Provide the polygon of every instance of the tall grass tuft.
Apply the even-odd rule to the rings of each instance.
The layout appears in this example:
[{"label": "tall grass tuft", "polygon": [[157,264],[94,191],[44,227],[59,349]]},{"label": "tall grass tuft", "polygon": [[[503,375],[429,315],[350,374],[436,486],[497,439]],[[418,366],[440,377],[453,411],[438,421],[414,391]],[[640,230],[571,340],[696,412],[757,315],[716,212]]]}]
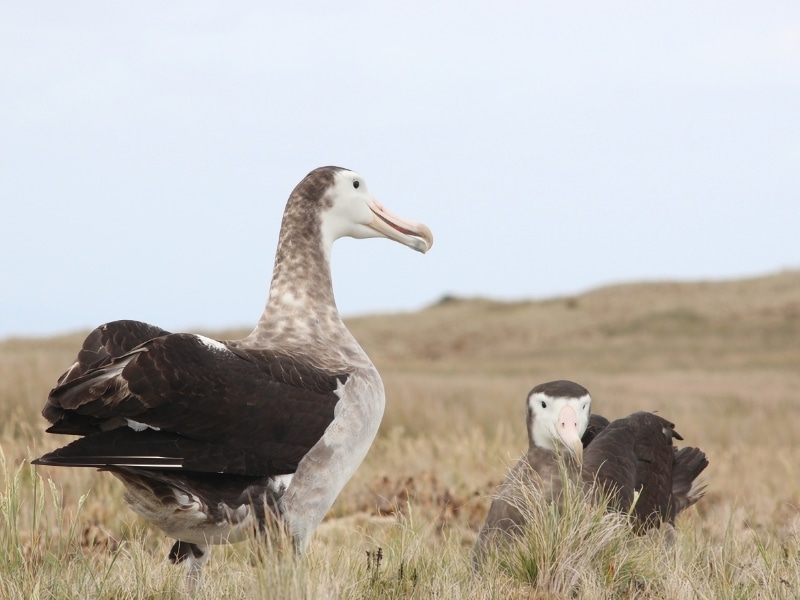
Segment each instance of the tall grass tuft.
[{"label": "tall grass tuft", "polygon": [[602,597],[610,595],[623,597],[639,592],[657,577],[648,543],[644,543],[634,534],[628,516],[609,509],[607,496],[598,493],[589,498],[580,482],[573,481],[561,461],[560,468],[563,486],[559,499],[555,502],[544,496],[540,487],[523,475],[510,482],[514,492],[512,502],[525,518],[526,524],[522,531],[496,550],[492,559],[500,569],[516,580],[527,583],[538,593],[545,595],[594,597],[598,594]]},{"label": "tall grass tuft", "polygon": [[71,582],[81,581],[96,594],[105,588],[117,553],[98,555],[91,552],[93,541],[80,526],[79,515],[87,498],[87,493],[79,499],[75,507],[67,508],[62,505],[62,491],[50,480],[44,480],[27,460],[16,465],[10,464],[0,446],[0,481],[2,485],[0,492],[0,548],[3,558],[0,562],[0,598],[69,597],[73,594],[61,595],[57,593],[67,572],[74,574]]}]

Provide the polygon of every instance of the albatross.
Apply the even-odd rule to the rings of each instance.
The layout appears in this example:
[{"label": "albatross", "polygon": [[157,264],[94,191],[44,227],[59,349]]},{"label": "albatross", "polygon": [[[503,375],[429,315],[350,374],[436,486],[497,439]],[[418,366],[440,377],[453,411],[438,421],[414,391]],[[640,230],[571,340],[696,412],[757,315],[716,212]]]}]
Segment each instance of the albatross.
[{"label": "albatross", "polygon": [[[492,503],[473,550],[473,566],[479,566],[489,549],[499,541],[520,533],[527,522],[519,507],[519,481],[528,482],[538,487],[543,499],[557,502],[563,489],[562,473],[574,476],[590,491],[602,490],[608,496],[610,508],[625,513],[632,509],[633,526],[636,531],[643,532],[664,523],[674,526],[676,515],[701,499],[705,492],[705,485],[696,479],[709,464],[705,454],[695,447],[676,448],[672,441],[684,439],[674,429],[674,424],[653,413],[641,411],[611,422],[603,416],[591,413],[592,398],[585,387],[569,380],[558,380],[536,385],[527,396],[526,409],[529,444],[528,451],[509,472]],[[567,458],[564,471],[558,463],[559,455]]]},{"label": "albatross", "polygon": [[291,192],[284,212],[266,307],[251,334],[239,340],[219,341],[198,334],[172,333],[147,323],[125,320],[104,324],[89,333],[75,361],[58,380],[47,400],[42,414],[51,424],[47,432],[82,437],[35,460],[35,464],[66,467],[92,467],[109,472],[123,482],[129,507],[176,540],[168,556],[173,563],[187,562],[187,585],[193,589],[199,581],[212,544],[238,542],[277,518],[290,534],[297,554],[302,554],[327,511],[364,458],[376,434],[384,411],[385,393],[378,371],[341,320],[334,300],[330,266],[332,243],[339,238],[388,238],[425,254],[434,243],[428,227],[395,216],[372,196],[362,175],[339,167],[321,167],[308,174]]}]

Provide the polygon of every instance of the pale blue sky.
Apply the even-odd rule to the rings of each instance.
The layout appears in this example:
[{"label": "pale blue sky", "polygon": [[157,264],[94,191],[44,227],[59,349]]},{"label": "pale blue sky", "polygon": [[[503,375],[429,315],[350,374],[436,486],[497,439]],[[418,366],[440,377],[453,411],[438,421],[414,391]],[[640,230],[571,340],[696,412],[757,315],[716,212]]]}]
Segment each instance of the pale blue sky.
[{"label": "pale blue sky", "polygon": [[0,337],[73,331],[118,318],[146,320],[173,331],[254,325],[265,301],[283,204],[294,185],[314,167],[333,163],[362,173],[376,197],[395,213],[430,225],[437,242],[425,257],[386,240],[342,241],[334,249],[334,281],[339,309],[345,315],[418,309],[447,294],[508,299],[550,297],[623,281],[738,277],[800,267],[800,4],[796,2],[405,2],[393,8],[377,2],[185,2],[0,1],[0,235],[2,302]]}]

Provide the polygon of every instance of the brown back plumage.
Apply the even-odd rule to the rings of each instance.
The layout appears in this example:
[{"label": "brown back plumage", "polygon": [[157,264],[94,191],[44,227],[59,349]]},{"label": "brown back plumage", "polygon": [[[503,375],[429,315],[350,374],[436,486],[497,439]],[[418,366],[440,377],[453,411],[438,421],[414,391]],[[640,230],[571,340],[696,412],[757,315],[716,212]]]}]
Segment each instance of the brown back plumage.
[{"label": "brown back plumage", "polygon": [[708,464],[705,454],[695,448],[675,449],[673,439],[682,439],[668,420],[649,412],[638,412],[624,418],[613,421],[588,445],[584,454],[583,477],[585,483],[599,487],[610,495],[612,507],[625,512],[629,511],[638,492],[632,514],[638,529],[643,530],[657,526],[662,522],[673,524],[678,513],[702,497],[702,489],[698,488],[692,493],[694,481]]}]

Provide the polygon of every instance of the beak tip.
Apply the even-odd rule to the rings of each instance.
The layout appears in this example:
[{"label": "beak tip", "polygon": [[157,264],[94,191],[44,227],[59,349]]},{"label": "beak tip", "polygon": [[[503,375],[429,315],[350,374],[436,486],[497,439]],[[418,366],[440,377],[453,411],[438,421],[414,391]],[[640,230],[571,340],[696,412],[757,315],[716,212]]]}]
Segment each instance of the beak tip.
[{"label": "beak tip", "polygon": [[583,465],[583,448],[581,444],[580,446],[576,446],[574,449],[574,453],[576,460],[579,465]]},{"label": "beak tip", "polygon": [[432,247],[434,242],[433,235],[431,231],[427,226],[420,224],[419,227],[419,239],[421,248],[418,250],[423,253],[427,253]]}]

